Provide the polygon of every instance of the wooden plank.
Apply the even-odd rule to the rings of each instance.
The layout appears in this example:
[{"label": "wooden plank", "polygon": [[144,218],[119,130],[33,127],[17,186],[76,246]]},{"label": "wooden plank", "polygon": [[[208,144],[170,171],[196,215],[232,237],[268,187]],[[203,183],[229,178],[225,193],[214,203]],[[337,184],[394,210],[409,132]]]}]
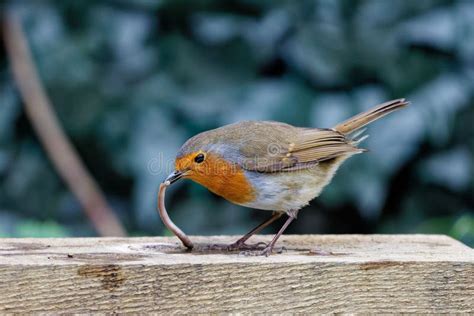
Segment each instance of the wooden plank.
[{"label": "wooden plank", "polygon": [[[236,237],[192,237],[198,248],[190,253],[184,250],[174,238],[89,238],[53,239],[0,239],[0,312],[90,313],[95,312],[118,313],[132,312],[189,313],[250,312],[281,313],[285,312],[322,313],[336,312],[341,313],[474,313],[474,250],[446,236],[425,235],[288,235],[282,238],[280,244],[288,249],[281,254],[265,257],[206,250],[206,244],[232,242]],[[271,236],[257,236],[253,241],[269,241]],[[315,247],[332,253],[325,255],[315,254]]]}]

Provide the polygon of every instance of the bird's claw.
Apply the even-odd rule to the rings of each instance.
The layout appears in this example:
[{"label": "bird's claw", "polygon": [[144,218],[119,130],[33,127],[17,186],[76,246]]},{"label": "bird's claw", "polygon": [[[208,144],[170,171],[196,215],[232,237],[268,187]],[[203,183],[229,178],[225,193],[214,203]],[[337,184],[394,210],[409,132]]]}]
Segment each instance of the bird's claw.
[{"label": "bird's claw", "polygon": [[[269,246],[268,246],[262,250],[259,254],[260,255],[265,256],[267,257],[273,253],[274,248]],[[288,250],[284,247],[280,247],[280,248],[275,249],[276,253],[280,254],[284,251],[286,251]]]},{"label": "bird's claw", "polygon": [[284,251],[286,251],[288,250],[284,247],[274,248],[267,245],[263,250],[259,251],[245,250],[240,252],[239,255],[248,256],[264,256],[268,257],[270,255],[274,252],[280,254]]},{"label": "bird's claw", "polygon": [[268,257],[268,256],[272,254],[273,250],[272,247],[266,247],[266,248],[262,250],[259,254],[259,255]]},{"label": "bird's claw", "polygon": [[267,246],[267,244],[263,242],[259,242],[254,244],[247,244],[244,242],[235,242],[235,243],[228,245],[227,250],[231,251],[240,250],[249,251],[254,250],[258,250],[262,248]]},{"label": "bird's claw", "polygon": [[263,242],[259,242],[254,244],[247,244],[244,242],[236,242],[232,244],[211,244],[207,246],[206,245],[206,250],[217,251],[235,251],[239,250],[246,251],[253,251],[260,250],[265,247],[267,247],[267,244]]},{"label": "bird's claw", "polygon": [[239,255],[250,256],[264,256],[268,257],[270,255],[274,252],[280,254],[284,251],[288,251],[285,247],[281,247],[275,248],[271,245],[264,242],[259,242],[252,244],[247,244],[243,242],[236,242],[230,245],[222,244],[212,244],[207,246],[207,250],[222,251],[236,251],[240,250]]}]

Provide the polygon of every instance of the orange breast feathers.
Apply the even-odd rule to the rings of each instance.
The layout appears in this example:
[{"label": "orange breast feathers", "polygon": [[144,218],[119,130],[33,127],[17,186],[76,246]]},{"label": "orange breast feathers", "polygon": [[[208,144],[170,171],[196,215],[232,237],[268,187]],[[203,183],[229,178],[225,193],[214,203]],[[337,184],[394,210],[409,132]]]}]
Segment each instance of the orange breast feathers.
[{"label": "orange breast feathers", "polygon": [[207,153],[205,159],[202,163],[198,164],[194,162],[194,158],[198,153],[191,153],[191,154],[178,158],[175,163],[176,170],[183,171],[187,170],[185,177],[194,181],[204,186],[214,193],[236,204],[243,204],[254,201],[256,195],[254,189],[246,178],[245,174],[241,167],[236,164],[230,163],[218,156],[213,154]]}]

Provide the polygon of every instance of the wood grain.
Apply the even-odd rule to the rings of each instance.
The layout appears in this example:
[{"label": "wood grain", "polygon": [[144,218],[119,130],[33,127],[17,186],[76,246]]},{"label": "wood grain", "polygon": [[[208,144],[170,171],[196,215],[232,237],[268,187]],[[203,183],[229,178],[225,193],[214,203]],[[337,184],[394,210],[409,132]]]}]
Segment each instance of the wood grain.
[{"label": "wood grain", "polygon": [[[0,312],[90,313],[94,312],[117,313],[217,313],[221,312],[312,313],[474,313],[474,250],[446,236],[427,235],[288,235],[283,237],[279,245],[288,248],[283,253],[267,257],[253,256],[236,252],[211,251],[207,245],[211,243],[229,243],[237,237],[191,237],[197,247],[191,252],[186,251],[175,238],[94,238],[48,239],[0,239]],[[271,236],[257,236],[253,241],[269,241]]]}]

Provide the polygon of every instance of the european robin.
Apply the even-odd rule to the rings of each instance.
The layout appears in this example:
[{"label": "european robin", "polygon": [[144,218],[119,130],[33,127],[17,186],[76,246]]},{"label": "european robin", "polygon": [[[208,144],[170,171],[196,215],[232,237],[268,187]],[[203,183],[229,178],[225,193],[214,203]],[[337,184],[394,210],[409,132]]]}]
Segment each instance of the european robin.
[{"label": "european robin", "polygon": [[230,250],[252,249],[252,245],[244,243],[252,236],[285,214],[289,217],[268,245],[260,253],[267,256],[272,252],[276,242],[290,224],[297,216],[299,210],[320,194],[322,190],[330,181],[341,164],[350,157],[367,150],[358,147],[359,143],[368,136],[361,136],[360,128],[408,104],[403,98],[381,104],[365,112],[359,114],[331,128],[307,128],[295,127],[284,123],[268,121],[246,121],[228,125],[201,133],[189,139],[180,149],[175,160],[175,171],[164,181],[168,185],[182,178],[190,179],[206,187],[211,191],[233,203],[247,207],[263,210],[273,211],[273,215],[234,243],[226,247]]}]

